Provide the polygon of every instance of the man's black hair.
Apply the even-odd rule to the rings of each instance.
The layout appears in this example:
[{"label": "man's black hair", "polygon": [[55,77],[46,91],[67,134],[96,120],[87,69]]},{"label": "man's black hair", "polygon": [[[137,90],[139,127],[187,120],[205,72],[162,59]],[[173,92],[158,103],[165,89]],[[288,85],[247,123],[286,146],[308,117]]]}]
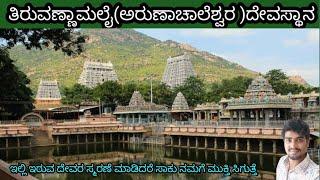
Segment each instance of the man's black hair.
[{"label": "man's black hair", "polygon": [[309,125],[305,122],[302,120],[290,120],[286,121],[282,130],[282,136],[284,140],[285,133],[288,131],[292,131],[295,132],[301,136],[307,138],[305,139],[309,139],[310,137],[310,132]]}]

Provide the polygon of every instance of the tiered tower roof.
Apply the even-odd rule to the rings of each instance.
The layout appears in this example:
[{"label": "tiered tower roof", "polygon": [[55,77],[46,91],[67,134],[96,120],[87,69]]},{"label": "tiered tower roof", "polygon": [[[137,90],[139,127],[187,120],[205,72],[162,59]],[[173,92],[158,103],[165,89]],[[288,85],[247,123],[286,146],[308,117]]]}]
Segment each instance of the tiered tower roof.
[{"label": "tiered tower roof", "polygon": [[271,97],[275,97],[276,95],[272,87],[266,79],[261,76],[258,76],[257,78],[253,80],[251,84],[249,86],[245,93],[244,98],[249,99],[254,98],[254,97],[258,98],[266,96]]},{"label": "tiered tower roof", "polygon": [[180,91],[175,98],[172,106],[172,110],[170,111],[175,112],[188,112],[190,111],[187,101],[184,96]]},{"label": "tiered tower roof", "polygon": [[228,109],[240,109],[261,108],[291,108],[292,106],[292,102],[289,96],[285,96],[277,95],[274,91],[272,87],[266,79],[261,76],[260,76],[255,79],[252,82],[249,86],[245,93],[244,97],[236,98],[231,98],[228,104],[227,110]]},{"label": "tiered tower roof", "polygon": [[195,76],[195,71],[194,73],[193,67],[188,55],[185,52],[183,55],[175,57],[169,57],[167,60],[167,64],[164,73],[162,81],[166,84],[172,88],[182,85],[185,81],[185,80],[191,76]]},{"label": "tiered tower roof", "polygon": [[41,80],[39,85],[36,97],[37,100],[59,100],[61,99],[61,95],[58,87],[58,83],[55,79],[55,81],[45,81]]},{"label": "tiered tower roof", "polygon": [[118,80],[116,72],[114,71],[112,63],[110,61],[107,63],[98,62],[90,61],[86,61],[84,64],[83,70],[81,74],[78,83],[88,87],[92,88],[98,85],[98,84],[102,84],[103,82],[111,80],[112,81],[116,81]]},{"label": "tiered tower roof", "polygon": [[168,112],[168,108],[165,106],[152,103],[145,102],[145,101],[139,91],[134,91],[134,92],[131,98],[128,106],[117,106],[115,111],[114,114],[118,114],[135,113],[166,113]]},{"label": "tiered tower roof", "polygon": [[139,91],[134,91],[134,93],[133,93],[129,103],[129,106],[143,106],[145,105],[145,101]]}]

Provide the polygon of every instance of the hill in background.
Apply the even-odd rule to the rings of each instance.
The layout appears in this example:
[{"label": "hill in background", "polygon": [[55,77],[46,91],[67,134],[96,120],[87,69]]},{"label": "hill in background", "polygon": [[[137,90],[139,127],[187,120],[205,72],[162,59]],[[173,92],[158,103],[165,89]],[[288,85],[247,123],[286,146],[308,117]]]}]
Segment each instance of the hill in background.
[{"label": "hill in background", "polygon": [[307,81],[303,79],[300,75],[296,75],[294,76],[289,76],[289,82],[299,84],[297,85],[301,85],[305,87],[311,87],[311,85],[307,83]]},{"label": "hill in background", "polygon": [[131,29],[83,29],[81,33],[89,35],[89,40],[85,45],[85,52],[81,55],[77,57],[70,57],[66,56],[60,51],[56,51],[48,49],[40,50],[27,50],[22,46],[17,46],[10,50],[11,57],[16,60],[17,66],[28,75],[31,81],[31,89],[36,92],[40,79],[54,80],[58,80],[60,86],[70,87],[77,82],[83,67],[84,62],[89,59],[102,62],[106,62],[111,61],[118,76],[119,82],[136,81],[141,81],[146,79],[148,75],[153,74],[156,80],[161,80],[165,67],[167,58],[179,55],[185,52],[189,54],[197,76],[204,79],[207,83],[220,81],[223,79],[229,79],[240,75],[250,77],[255,77],[257,73],[241,66],[204,51],[200,51],[187,44],[181,44],[171,40],[165,41],[161,41],[148,36]]}]

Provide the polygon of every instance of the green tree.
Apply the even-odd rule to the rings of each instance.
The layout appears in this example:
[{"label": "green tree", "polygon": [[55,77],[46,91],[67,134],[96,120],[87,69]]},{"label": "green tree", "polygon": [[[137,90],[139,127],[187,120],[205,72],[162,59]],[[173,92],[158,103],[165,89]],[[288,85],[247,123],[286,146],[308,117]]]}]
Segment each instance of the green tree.
[{"label": "green tree", "polygon": [[81,35],[81,33],[72,29],[0,29],[0,38],[4,43],[6,48],[11,48],[18,44],[24,45],[28,50],[33,48],[42,50],[41,49],[49,47],[53,47],[54,50],[60,50],[68,55],[75,55],[80,54],[83,50],[83,44],[87,38],[87,36]]},{"label": "green tree", "polygon": [[222,87],[222,84],[220,83],[213,83],[209,85],[209,88],[206,94],[206,101],[209,102],[219,102],[223,96],[222,97],[222,92],[224,91]]},{"label": "green tree", "polygon": [[102,84],[100,84],[93,89],[93,94],[95,99],[98,100],[100,99],[102,102],[104,104],[112,109],[113,112],[119,103],[119,101],[121,98],[121,86],[118,82],[114,81],[107,81]]},{"label": "green tree", "polygon": [[78,32],[76,32],[72,29],[38,29],[40,30],[32,29],[25,29],[21,30],[17,29],[0,29],[0,40],[1,38],[0,56],[0,119],[5,119],[9,118],[16,119],[22,115],[32,110],[32,93],[28,85],[30,81],[24,73],[18,70],[11,59],[7,50],[18,44],[24,45],[28,50],[33,48],[42,50],[42,48],[51,47],[56,50],[60,50],[68,55],[75,55],[79,54],[84,50],[82,45],[87,37],[82,35]]},{"label": "green tree", "polygon": [[276,83],[284,81],[286,81],[288,78],[284,72],[283,73],[281,69],[273,69],[269,71],[268,71],[265,76],[265,78],[266,78],[271,82]]},{"label": "green tree", "polygon": [[62,103],[67,104],[79,105],[80,104],[83,102],[89,102],[94,101],[93,92],[93,90],[83,85],[77,84],[76,84],[70,88],[63,88],[62,93],[63,94]]},{"label": "green tree", "polygon": [[163,83],[158,81],[155,81],[153,84],[153,101],[154,103],[164,105],[171,106],[175,97],[175,95],[171,89],[170,88],[170,87]]},{"label": "green tree", "polygon": [[137,83],[137,87],[136,91],[137,89],[141,94],[143,97],[145,101],[150,102],[151,100],[151,85],[149,81],[142,81]]},{"label": "green tree", "polygon": [[183,85],[179,86],[174,89],[175,95],[179,92],[182,92],[185,97],[187,101],[189,106],[195,106],[204,102],[205,101],[206,93],[205,89],[204,82],[202,79],[195,77],[189,77]]},{"label": "green tree", "polygon": [[275,69],[268,71],[265,76],[265,77],[269,82],[272,86],[276,93],[287,94],[287,84],[288,78],[284,72],[283,73],[281,69]]},{"label": "green tree", "polygon": [[288,78],[286,74],[280,69],[274,69],[269,71],[268,71],[265,76],[265,77],[269,82],[272,86],[274,90],[277,94],[287,94],[289,93],[296,94],[303,91],[306,92],[308,89],[301,85],[296,84],[294,83],[290,83]]},{"label": "green tree", "polygon": [[227,98],[243,96],[245,94],[246,90],[250,84],[252,80],[251,78],[240,76],[230,79],[225,79],[220,82],[222,83],[211,83],[213,84],[209,85],[209,89],[207,93],[207,101],[212,102],[212,101],[217,102],[218,102],[222,99],[220,98]]},{"label": "green tree", "polygon": [[124,106],[128,105],[131,97],[134,91],[137,90],[138,85],[134,82],[128,82],[124,84],[121,87],[121,95],[118,103],[120,104],[118,105],[122,105]]},{"label": "green tree", "polygon": [[18,119],[24,114],[31,111],[33,107],[32,103],[33,99],[31,98],[32,92],[28,85],[30,81],[24,73],[18,70],[18,68],[14,65],[14,61],[11,59],[7,50],[0,48],[0,119]]},{"label": "green tree", "polygon": [[319,91],[319,87],[307,87],[304,92],[307,93],[309,93],[313,91],[318,92]]},{"label": "green tree", "polygon": [[[144,81],[146,82],[138,82],[140,83],[134,82],[128,82],[122,85],[121,92],[121,96],[118,102],[119,105],[128,105],[129,102],[132,95],[135,90],[139,91],[143,97],[145,101],[150,102],[151,100],[151,85],[149,81]],[[158,81],[153,81],[153,102],[157,104],[163,104],[171,106],[174,96],[173,91],[166,85],[165,84]]]}]

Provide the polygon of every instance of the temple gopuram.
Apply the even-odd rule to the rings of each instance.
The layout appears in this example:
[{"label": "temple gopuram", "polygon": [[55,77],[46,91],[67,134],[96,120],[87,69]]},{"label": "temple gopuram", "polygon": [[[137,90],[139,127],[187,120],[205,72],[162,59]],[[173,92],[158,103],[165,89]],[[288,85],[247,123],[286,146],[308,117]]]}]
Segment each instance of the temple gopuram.
[{"label": "temple gopuram", "polygon": [[131,98],[128,106],[117,106],[115,112],[112,114],[116,115],[118,120],[124,123],[129,124],[141,124],[153,122],[162,122],[166,121],[171,118],[170,117],[170,112],[166,106],[161,105],[157,105],[153,103],[149,103],[145,101],[139,91],[134,91],[134,92]]},{"label": "temple gopuram", "polygon": [[187,101],[184,96],[180,91],[175,98],[173,103],[172,105],[171,114],[173,119],[177,121],[190,121],[192,118],[192,112],[189,108]]},{"label": "temple gopuram", "polygon": [[93,88],[99,84],[101,84],[106,81],[116,81],[118,80],[117,75],[113,68],[113,64],[109,61],[108,63],[104,63],[91,61],[86,61],[84,64],[83,70],[81,74],[78,83],[90,88]]},{"label": "temple gopuram", "polygon": [[266,79],[260,76],[255,79],[251,83],[245,93],[244,97],[236,98],[231,98],[226,108],[230,113],[230,121],[236,120],[240,122],[243,120],[248,121],[265,121],[266,125],[270,120],[281,121],[288,120],[290,115],[290,111],[292,107],[292,101],[289,96],[285,96],[277,95],[274,91],[272,87]]},{"label": "temple gopuram", "polygon": [[35,105],[36,109],[49,107],[60,106],[61,104],[61,95],[58,87],[58,83],[55,79],[55,81],[45,81],[41,80],[39,84],[39,85],[34,105]]},{"label": "temple gopuram", "polygon": [[191,62],[188,55],[185,52],[183,55],[174,57],[170,57],[167,59],[167,63],[163,76],[162,82],[163,82],[172,88],[182,85],[188,77],[195,76],[195,73]]}]

